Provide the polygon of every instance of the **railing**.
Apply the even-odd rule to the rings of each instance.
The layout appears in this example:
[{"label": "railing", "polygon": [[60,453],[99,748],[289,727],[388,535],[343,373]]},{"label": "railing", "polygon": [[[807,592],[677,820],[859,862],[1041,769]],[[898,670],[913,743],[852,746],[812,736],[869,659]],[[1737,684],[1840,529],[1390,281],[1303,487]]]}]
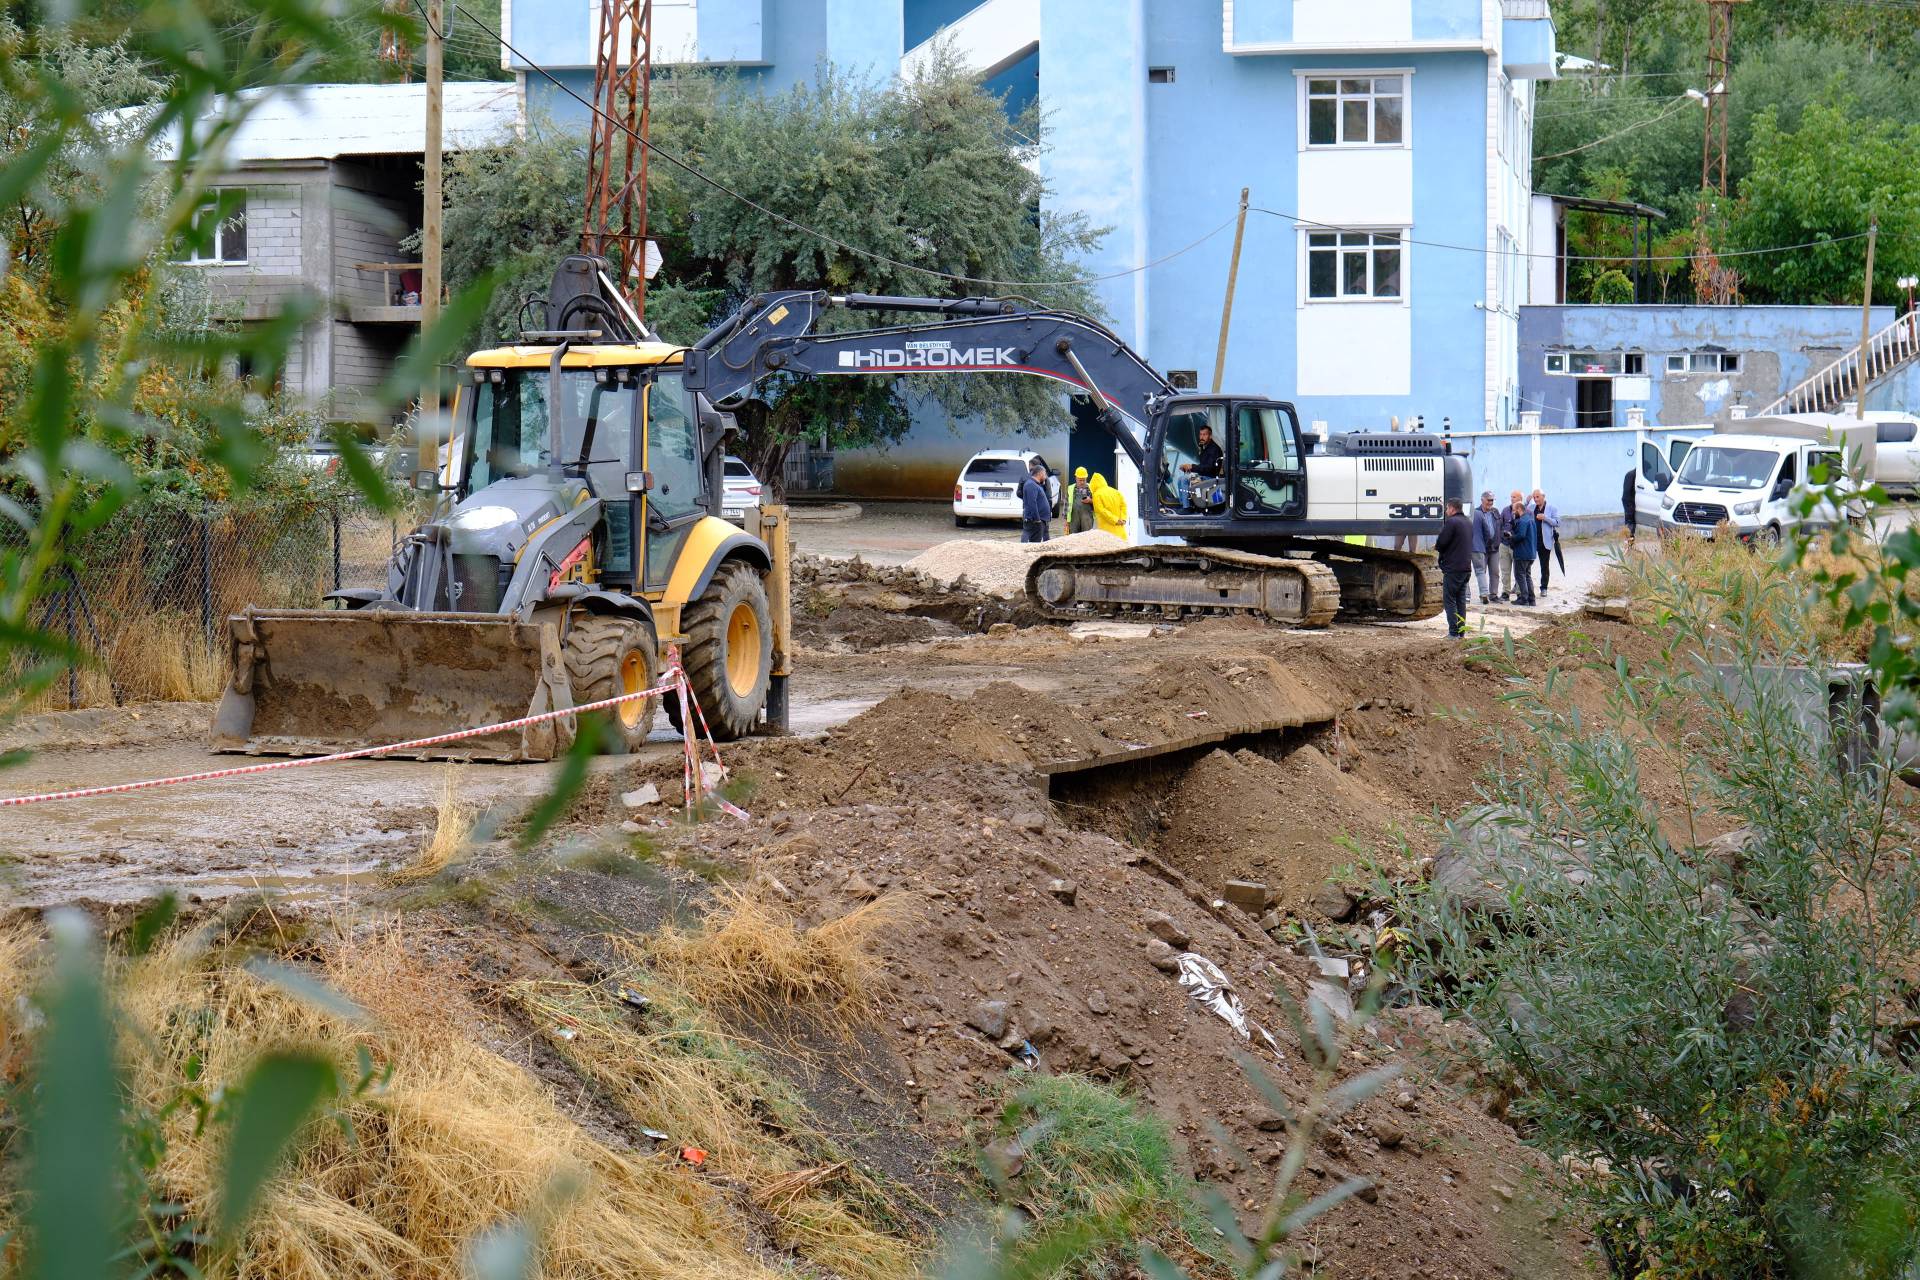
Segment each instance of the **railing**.
[{"label": "railing", "polygon": [[1912,313],[1901,316],[1866,340],[1864,363],[1861,346],[1855,346],[1760,410],[1754,416],[1807,412],[1830,412],[1849,400],[1863,396],[1868,388],[1920,356],[1920,330]]},{"label": "railing", "polygon": [[1502,0],[1502,16],[1507,19],[1518,20],[1551,18],[1549,0]]}]

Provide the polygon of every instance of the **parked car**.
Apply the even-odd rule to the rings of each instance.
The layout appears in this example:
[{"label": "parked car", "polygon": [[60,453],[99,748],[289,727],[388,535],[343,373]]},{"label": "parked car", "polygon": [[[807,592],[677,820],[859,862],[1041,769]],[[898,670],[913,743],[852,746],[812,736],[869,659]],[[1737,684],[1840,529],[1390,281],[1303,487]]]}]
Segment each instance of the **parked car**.
[{"label": "parked car", "polygon": [[722,511],[723,518],[744,525],[748,510],[759,508],[764,487],[747,464],[739,458],[729,455],[724,459]]},{"label": "parked car", "polygon": [[955,483],[952,503],[955,526],[964,528],[976,519],[1020,521],[1023,517],[1019,488],[1035,460],[1048,467],[1050,503],[1055,517],[1060,513],[1062,496],[1059,477],[1041,455],[1029,450],[991,449],[977,452],[963,468]]},{"label": "parked car", "polygon": [[1851,444],[1756,433],[1717,433],[1694,443],[1659,498],[1660,532],[1711,537],[1723,523],[1740,541],[1778,544],[1784,532],[1801,525],[1824,527],[1839,523],[1844,513],[1831,502],[1822,502],[1803,518],[1797,501],[1808,485],[1811,469],[1824,466],[1830,482],[1837,479],[1844,489],[1852,484],[1843,474],[1843,450]]}]

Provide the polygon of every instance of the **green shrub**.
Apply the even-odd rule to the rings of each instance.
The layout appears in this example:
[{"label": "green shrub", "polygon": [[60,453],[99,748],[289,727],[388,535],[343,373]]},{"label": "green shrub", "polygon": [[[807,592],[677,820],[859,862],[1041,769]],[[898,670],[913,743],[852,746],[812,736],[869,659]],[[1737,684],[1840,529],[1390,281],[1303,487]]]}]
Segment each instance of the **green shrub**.
[{"label": "green shrub", "polygon": [[[1571,1186],[1596,1212],[1601,1240],[1619,1273],[1668,1277],[1892,1276],[1913,1259],[1920,1156],[1910,1132],[1914,1100],[1911,957],[1920,949],[1920,871],[1909,807],[1887,749],[1851,743],[1866,759],[1851,770],[1816,714],[1825,711],[1829,667],[1820,655],[1807,580],[1697,558],[1637,559],[1628,571],[1662,647],[1636,669],[1619,655],[1592,648],[1581,672],[1541,671],[1537,653],[1488,654],[1508,678],[1518,723],[1483,788],[1504,816],[1452,841],[1467,870],[1404,893],[1397,911],[1417,938],[1401,960],[1410,983],[1481,1031],[1483,1053],[1519,1087],[1514,1113],[1537,1144],[1590,1170]],[[1501,901],[1432,887],[1491,880]],[[1745,848],[1714,847],[1710,835],[1742,828]],[[1835,709],[1843,735],[1863,717],[1857,703]]]}]

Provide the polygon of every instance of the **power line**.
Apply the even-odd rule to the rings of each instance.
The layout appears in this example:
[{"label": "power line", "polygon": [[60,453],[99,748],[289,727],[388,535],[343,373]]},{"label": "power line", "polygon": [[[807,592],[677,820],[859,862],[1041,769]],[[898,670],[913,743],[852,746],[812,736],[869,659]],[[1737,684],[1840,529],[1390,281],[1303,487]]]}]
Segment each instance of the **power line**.
[{"label": "power line", "polygon": [[[1236,221],[1237,213],[1187,245],[1140,265],[1101,275],[1062,280],[1012,281],[974,277],[911,264],[848,243],[769,208],[720,182],[611,117],[539,64],[524,55],[480,17],[456,2],[453,6],[496,40],[514,57],[589,111],[606,119],[664,161],[711,188],[797,232],[861,258],[906,271],[951,282],[1005,288],[1046,288],[1067,285],[1092,285],[1141,273],[1184,255],[1224,231]],[[414,6],[426,15],[420,0],[413,0]]]},{"label": "power line", "polygon": [[1533,157],[1534,164],[1566,157],[1600,146],[1667,119],[1692,102],[1690,98],[1683,96],[1664,112],[1629,125],[1611,134],[1562,151]]},{"label": "power line", "polygon": [[[1584,255],[1526,252],[1401,237],[1399,243],[1493,256],[1560,261],[1643,262],[1691,262],[1697,255]],[[1714,256],[1721,259],[1789,252],[1821,247],[1866,238],[1867,231],[1797,244],[1717,252]],[[1281,211],[1255,206],[1250,210],[1310,228],[1333,232],[1378,233],[1378,228],[1357,228],[1325,223]]]}]

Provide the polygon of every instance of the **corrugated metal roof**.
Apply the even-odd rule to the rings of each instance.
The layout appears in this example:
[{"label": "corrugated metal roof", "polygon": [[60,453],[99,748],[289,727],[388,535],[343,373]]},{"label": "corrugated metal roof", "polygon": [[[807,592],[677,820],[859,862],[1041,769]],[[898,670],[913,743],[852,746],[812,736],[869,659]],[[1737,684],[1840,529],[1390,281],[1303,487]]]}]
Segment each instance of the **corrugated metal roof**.
[{"label": "corrugated metal roof", "polygon": [[[228,146],[228,166],[265,162],[335,158],[347,156],[419,153],[424,150],[425,84],[319,84],[280,89],[247,91],[241,96],[266,98],[247,118]],[[443,150],[454,151],[498,143],[512,132],[517,120],[517,89],[513,82],[450,82],[444,86]],[[160,149],[162,158],[171,158],[171,141]]]}]

